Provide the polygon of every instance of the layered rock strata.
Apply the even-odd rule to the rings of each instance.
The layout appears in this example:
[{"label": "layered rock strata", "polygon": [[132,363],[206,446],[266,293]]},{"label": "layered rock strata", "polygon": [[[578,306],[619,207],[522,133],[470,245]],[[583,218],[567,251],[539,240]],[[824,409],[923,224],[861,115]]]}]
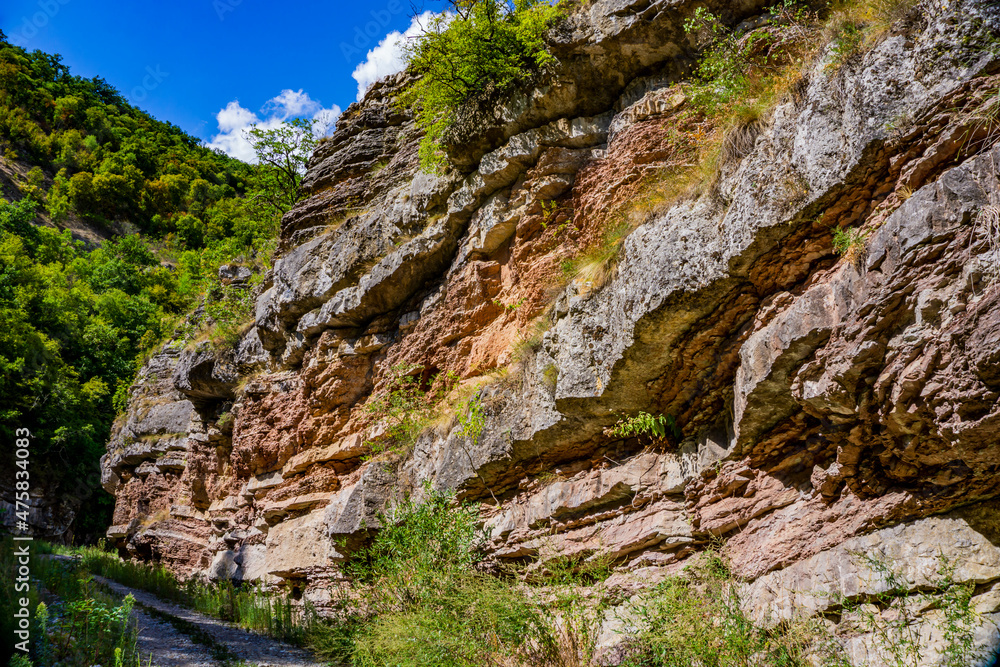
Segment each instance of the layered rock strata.
[{"label": "layered rock strata", "polygon": [[[862,596],[879,585],[849,554],[878,551],[898,568],[914,591],[926,585],[936,553],[954,560],[956,581],[973,583],[982,618],[1000,620],[1000,519],[994,499],[1000,492],[1000,288],[995,284],[996,240],[985,237],[980,220],[1000,203],[1000,145],[991,112],[1000,86],[997,7],[980,0],[921,5],[864,55],[837,64],[827,48],[766,117],[744,128],[739,150],[726,150],[715,181],[698,192],[648,205],[649,185],[677,173],[712,126],[694,114],[678,83],[693,57],[681,26],[694,5],[597,0],[553,31],[559,66],[503,105],[467,109],[446,145],[456,167],[443,176],[419,171],[415,121],[393,103],[407,76],[384,79],[340,118],[335,134],[316,149],[303,185],[308,196],[283,219],[278,259],[257,296],[255,324],[232,352],[167,344],[144,368],[104,459],[105,488],[118,497],[112,536],[124,551],[210,577],[260,580],[285,587],[322,606],[338,579],[338,563],[377,528],[381,509],[407,494],[424,494],[423,481],[481,504],[494,558],[543,564],[552,558],[612,556],[625,598],[673,571],[717,537],[725,538],[734,573],[746,582],[756,613],[825,612],[840,598]],[[369,404],[401,366],[419,369],[428,385],[450,372],[461,378],[454,395],[480,397],[485,423],[475,439],[452,418],[429,424],[406,455],[372,455]],[[606,275],[566,280],[562,269],[622,219],[637,222]],[[608,435],[621,414],[671,414],[678,431],[659,442]],[[844,258],[833,252],[837,227],[862,229],[866,241]],[[753,16],[759,5],[726,5],[731,23]],[[933,610],[926,611],[927,642],[935,643]],[[997,640],[985,619],[979,643]],[[866,645],[861,637],[851,649],[859,659]]]}]

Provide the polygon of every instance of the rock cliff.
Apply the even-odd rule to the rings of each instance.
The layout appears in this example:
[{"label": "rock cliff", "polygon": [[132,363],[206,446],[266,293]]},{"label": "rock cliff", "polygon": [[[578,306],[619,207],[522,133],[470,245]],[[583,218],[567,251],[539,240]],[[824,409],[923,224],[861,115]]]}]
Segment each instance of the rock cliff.
[{"label": "rock cliff", "polygon": [[[111,536],[123,551],[215,578],[257,579],[287,587],[322,607],[337,579],[339,561],[378,527],[379,512],[396,498],[425,493],[424,481],[481,505],[495,559],[543,564],[554,558],[611,555],[624,600],[678,567],[719,536],[758,613],[817,612],[878,586],[849,555],[877,551],[896,565],[913,591],[925,586],[940,553],[956,563],[955,581],[972,582],[983,619],[1000,622],[1000,288],[995,283],[999,240],[985,235],[982,220],[1000,204],[1000,146],[995,120],[1000,73],[996,44],[1000,12],[986,0],[924,3],[863,55],[837,64],[825,48],[775,107],[725,142],[716,176],[701,189],[648,205],[649,185],[691,160],[690,148],[714,129],[691,114],[678,82],[694,59],[682,25],[694,3],[597,0],[571,15],[551,36],[558,66],[512,97],[469,106],[445,142],[454,167],[444,176],[419,171],[415,120],[393,103],[407,75],[382,80],[340,118],[335,134],[318,147],[303,183],[308,196],[284,217],[275,267],[256,295],[256,319],[233,351],[168,344],[145,365],[103,460],[105,488],[118,498]],[[366,409],[401,370],[436,388],[446,383],[454,406],[473,396],[483,415],[473,435],[449,413],[427,424],[408,452],[372,452],[379,426]],[[565,278],[565,262],[603,241],[606,228],[624,217],[634,225],[603,275]],[[608,427],[640,411],[671,416],[675,432],[662,439],[615,437]],[[834,252],[834,229],[861,228],[866,240],[844,258]],[[733,24],[761,12],[759,2],[717,3]],[[613,656],[615,622],[610,615],[602,646]],[[996,629],[985,621],[976,641],[996,643]]]}]

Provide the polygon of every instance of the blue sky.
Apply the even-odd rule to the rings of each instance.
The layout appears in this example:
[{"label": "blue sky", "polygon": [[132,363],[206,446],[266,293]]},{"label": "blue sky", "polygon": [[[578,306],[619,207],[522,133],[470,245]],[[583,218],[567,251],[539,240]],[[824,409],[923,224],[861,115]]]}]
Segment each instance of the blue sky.
[{"label": "blue sky", "polygon": [[279,3],[260,0],[172,0],[168,2],[89,0],[0,0],[0,27],[11,42],[26,48],[61,54],[73,73],[86,77],[101,76],[137,106],[238,157],[245,157],[248,148],[239,136],[249,122],[274,123],[289,115],[319,116],[329,120],[358,97],[360,86],[401,67],[399,48],[403,32],[415,33],[414,13],[439,10],[445,5],[441,0],[365,0],[328,2],[291,0]]}]

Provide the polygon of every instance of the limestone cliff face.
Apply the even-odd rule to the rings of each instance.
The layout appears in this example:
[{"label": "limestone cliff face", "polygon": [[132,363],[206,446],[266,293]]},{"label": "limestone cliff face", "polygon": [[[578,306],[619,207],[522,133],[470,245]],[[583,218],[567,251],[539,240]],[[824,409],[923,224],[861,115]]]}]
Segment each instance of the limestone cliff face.
[{"label": "limestone cliff face", "polygon": [[[392,105],[406,75],[384,79],[340,119],[335,135],[317,148],[305,180],[306,197],[283,220],[278,262],[258,294],[255,325],[231,353],[167,345],[143,370],[104,459],[105,487],[119,498],[110,536],[131,553],[164,561],[181,571],[290,585],[322,605],[344,553],[377,529],[379,510],[405,494],[422,495],[424,480],[481,504],[498,559],[615,556],[615,583],[629,594],[673,571],[715,536],[725,536],[735,573],[746,580],[759,611],[822,610],[836,590],[853,596],[870,581],[850,570],[850,552],[877,549],[898,564],[915,590],[924,584],[940,551],[957,562],[956,579],[975,582],[981,612],[1000,616],[1000,324],[1000,288],[989,280],[999,259],[977,223],[981,211],[1000,202],[1000,142],[981,112],[992,104],[1000,84],[1000,58],[977,45],[1000,29],[1000,11],[990,1],[966,0],[922,5],[866,55],[835,67],[822,57],[739,148],[727,151],[716,182],[695,197],[643,211],[641,224],[623,240],[612,274],[600,282],[561,279],[561,264],[595,242],[615,215],[634,210],[648,177],[689,161],[676,136],[704,136],[675,83],[692,60],[681,26],[694,4],[599,0],[571,17],[553,36],[560,65],[529,89],[495,106],[467,109],[447,141],[456,169],[441,177],[419,172],[414,120]],[[364,406],[400,363],[420,365],[425,379],[450,370],[482,395],[485,426],[473,441],[452,418],[430,425],[406,456],[369,456],[370,425]],[[672,414],[681,434],[662,445],[606,435],[620,414]],[[833,251],[833,228],[852,225],[867,230],[865,251],[845,260]],[[760,11],[758,2],[724,4],[734,22]]]}]

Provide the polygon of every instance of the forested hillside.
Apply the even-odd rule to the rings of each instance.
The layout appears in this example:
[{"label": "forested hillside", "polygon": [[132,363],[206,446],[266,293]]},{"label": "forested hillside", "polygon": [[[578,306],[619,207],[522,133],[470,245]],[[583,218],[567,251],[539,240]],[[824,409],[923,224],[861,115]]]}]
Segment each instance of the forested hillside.
[{"label": "forested hillside", "polygon": [[[298,178],[279,180],[275,166],[253,167],[201,146],[199,140],[131,105],[103,79],[74,77],[58,56],[14,47],[0,34],[0,280],[0,438],[10,443],[16,428],[29,428],[34,436],[33,487],[55,497],[77,498],[98,488],[99,464],[116,410],[123,409],[128,387],[146,351],[172,334],[182,321],[193,336],[202,335],[185,315],[210,294],[208,335],[224,344],[249,310],[249,293],[218,284],[218,266],[234,262],[255,271],[267,265],[279,216],[294,198]],[[293,144],[292,162],[309,154],[313,140],[302,123],[278,137],[257,135],[257,146],[266,153],[276,141]],[[111,498],[99,491],[84,514],[91,525],[77,524],[76,534],[104,531]],[[87,238],[108,239],[99,245],[79,239],[81,228]]]}]

